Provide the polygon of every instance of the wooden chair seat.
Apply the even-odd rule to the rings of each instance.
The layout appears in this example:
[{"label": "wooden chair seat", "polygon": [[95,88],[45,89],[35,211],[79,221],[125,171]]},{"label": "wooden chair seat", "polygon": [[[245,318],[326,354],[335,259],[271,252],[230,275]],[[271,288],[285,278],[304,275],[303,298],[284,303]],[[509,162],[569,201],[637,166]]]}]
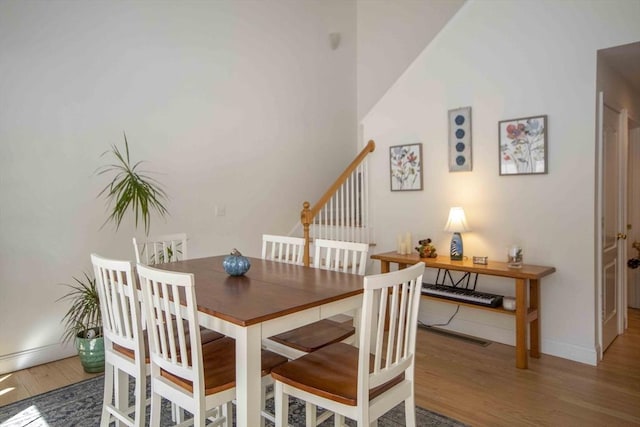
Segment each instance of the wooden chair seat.
[{"label": "wooden chair seat", "polygon": [[[343,315],[351,324],[342,323],[335,318],[321,320],[268,338],[263,341],[263,345],[270,349],[291,359],[297,358],[331,344],[347,340],[355,335],[355,329],[352,325],[352,317]],[[315,246],[314,267],[363,275],[365,274],[368,244],[321,239],[317,239],[313,242]],[[262,255],[263,259],[302,264],[302,256],[306,240],[302,238],[285,236],[263,235],[263,244]]]},{"label": "wooden chair seat", "polygon": [[[339,342],[324,347],[314,352],[274,368],[271,373],[275,380],[328,399],[347,405],[357,406],[357,380],[359,349],[344,343]],[[405,375],[401,375],[369,391],[371,400],[403,381]],[[371,355],[370,372],[373,372],[373,357]]]},{"label": "wooden chair seat", "polygon": [[[225,337],[225,335],[209,329],[200,326],[201,341],[203,345],[205,344]],[[134,349],[124,347],[114,343],[113,346],[114,351],[122,354],[131,359],[134,359],[135,355]],[[149,354],[149,342],[148,335],[146,329],[143,332],[143,341],[145,352],[145,363],[150,363]],[[189,332],[188,331],[188,326],[185,327],[185,333]],[[187,347],[191,344],[187,341]]]},{"label": "wooden chair seat", "polygon": [[[229,337],[225,337],[202,345],[205,394],[207,395],[217,393],[235,387],[235,340]],[[273,368],[278,366],[286,362],[286,358],[270,351],[262,349],[261,376],[269,375]],[[192,382],[162,370],[161,375],[177,385],[193,393],[193,386]]]},{"label": "wooden chair seat", "polygon": [[355,334],[355,328],[350,325],[341,323],[328,319],[321,320],[271,337],[269,338],[272,340],[279,343],[307,353],[313,352],[327,345],[340,342]]}]

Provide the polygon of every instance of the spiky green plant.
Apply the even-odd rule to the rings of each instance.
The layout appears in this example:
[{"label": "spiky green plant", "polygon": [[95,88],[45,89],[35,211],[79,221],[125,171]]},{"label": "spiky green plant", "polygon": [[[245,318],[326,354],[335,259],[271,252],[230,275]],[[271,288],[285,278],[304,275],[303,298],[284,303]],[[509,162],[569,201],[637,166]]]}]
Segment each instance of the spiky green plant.
[{"label": "spiky green plant", "polygon": [[64,332],[62,338],[64,342],[72,341],[78,336],[89,339],[88,332],[92,330],[99,333],[102,323],[99,300],[99,296],[95,278],[91,278],[87,273],[84,273],[84,279],[73,278],[76,283],[70,284],[61,284],[71,289],[68,293],[59,298],[57,301],[67,301],[72,303],[61,322],[64,324]]},{"label": "spiky green plant", "polygon": [[164,205],[167,196],[160,183],[148,175],[149,172],[139,170],[140,161],[132,165],[130,159],[127,137],[124,133],[125,149],[124,153],[114,144],[111,149],[101,155],[112,154],[117,162],[102,167],[97,170],[98,175],[111,173],[115,174],[111,182],[103,188],[98,197],[105,195],[110,213],[102,227],[113,220],[117,231],[122,220],[129,209],[134,213],[136,229],[140,220],[144,223],[145,234],[149,234],[151,211],[154,210],[163,218],[168,212]]}]

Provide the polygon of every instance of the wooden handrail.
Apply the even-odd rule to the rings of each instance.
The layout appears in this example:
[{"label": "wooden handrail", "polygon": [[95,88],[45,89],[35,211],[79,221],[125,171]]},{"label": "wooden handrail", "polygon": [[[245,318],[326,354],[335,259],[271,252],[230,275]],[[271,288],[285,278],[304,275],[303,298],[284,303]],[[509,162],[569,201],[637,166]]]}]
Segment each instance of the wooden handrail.
[{"label": "wooden handrail", "polygon": [[305,243],[303,259],[305,267],[310,265],[310,235],[309,228],[315,216],[345,182],[347,179],[366,157],[367,155],[375,150],[375,141],[369,140],[367,144],[354,160],[353,160],[313,207],[310,207],[310,203],[306,200],[303,204],[303,208],[301,214],[301,221],[303,228]]}]

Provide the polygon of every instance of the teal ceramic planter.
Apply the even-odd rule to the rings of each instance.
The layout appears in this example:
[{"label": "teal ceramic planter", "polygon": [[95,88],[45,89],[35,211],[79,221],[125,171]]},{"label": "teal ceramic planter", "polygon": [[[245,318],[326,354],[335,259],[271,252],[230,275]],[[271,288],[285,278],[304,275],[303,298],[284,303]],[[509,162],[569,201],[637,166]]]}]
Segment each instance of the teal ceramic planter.
[{"label": "teal ceramic planter", "polygon": [[105,364],[104,341],[103,337],[86,339],[86,338],[76,337],[76,346],[81,363],[86,373],[96,373],[103,372]]}]

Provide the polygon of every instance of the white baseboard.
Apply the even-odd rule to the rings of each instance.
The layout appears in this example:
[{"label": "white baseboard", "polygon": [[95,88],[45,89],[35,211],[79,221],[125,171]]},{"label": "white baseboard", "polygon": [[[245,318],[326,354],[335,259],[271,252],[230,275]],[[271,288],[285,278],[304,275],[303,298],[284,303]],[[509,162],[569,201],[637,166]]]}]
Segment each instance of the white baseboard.
[{"label": "white baseboard", "polygon": [[14,353],[0,356],[0,375],[20,370],[73,356],[77,354],[75,349],[72,345],[53,344],[45,346],[39,347]]},{"label": "white baseboard", "polygon": [[552,341],[543,339],[541,345],[541,352],[547,354],[563,358],[578,362],[596,366],[598,362],[598,352],[596,348],[591,349],[577,346],[571,344]]}]

